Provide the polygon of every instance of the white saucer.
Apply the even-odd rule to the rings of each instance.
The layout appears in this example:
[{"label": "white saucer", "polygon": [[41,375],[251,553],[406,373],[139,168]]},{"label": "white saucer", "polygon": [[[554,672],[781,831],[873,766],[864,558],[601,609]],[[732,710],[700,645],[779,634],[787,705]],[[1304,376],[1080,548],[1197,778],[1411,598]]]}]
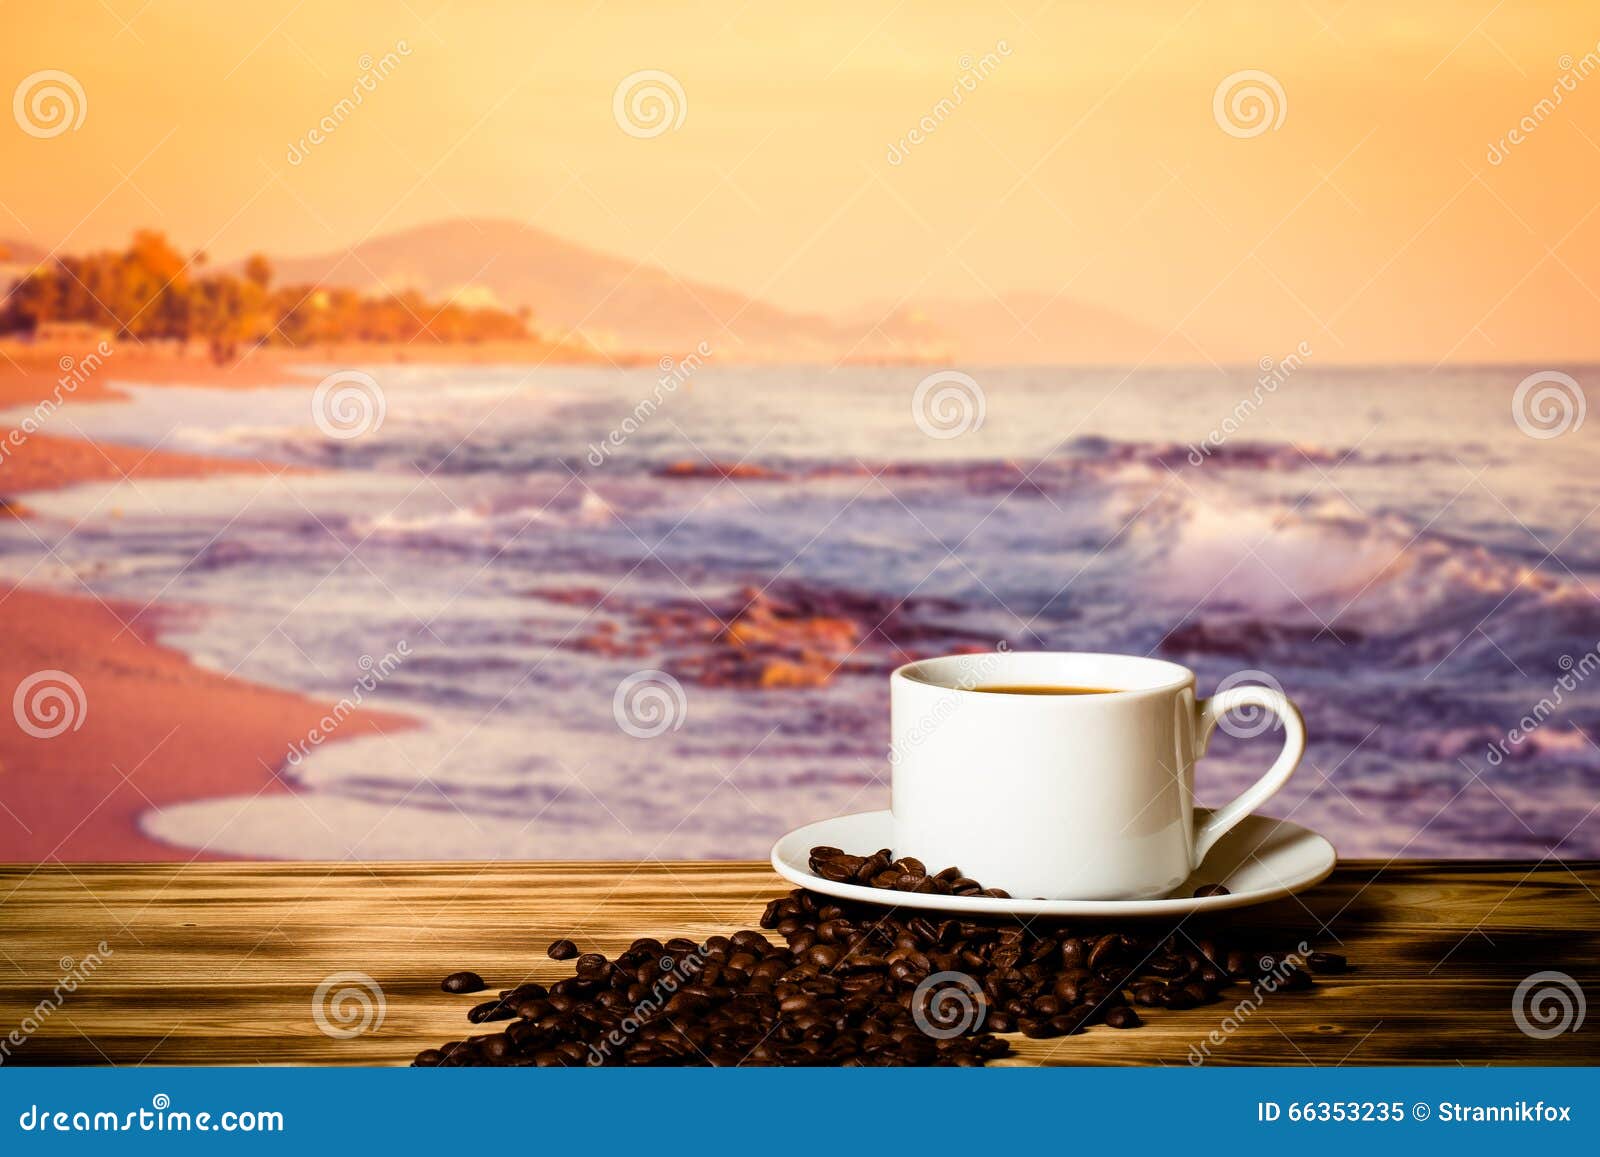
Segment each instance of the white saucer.
[{"label": "white saucer", "polygon": [[[829,881],[810,872],[809,853],[814,846],[833,846],[861,856],[892,845],[892,813],[884,810],[841,816],[804,826],[783,836],[773,847],[770,861],[777,872],[792,883],[834,897],[887,906],[967,913],[1065,917],[1086,916],[1116,917],[1173,916],[1251,906],[1290,895],[1320,883],[1334,870],[1337,855],[1329,840],[1297,824],[1260,815],[1248,816],[1214,846],[1198,870],[1167,898],[1144,900],[1041,900],[951,896],[902,892]],[[1195,898],[1191,893],[1202,884],[1223,884],[1230,894]],[[1210,809],[1196,808],[1201,817]]]}]

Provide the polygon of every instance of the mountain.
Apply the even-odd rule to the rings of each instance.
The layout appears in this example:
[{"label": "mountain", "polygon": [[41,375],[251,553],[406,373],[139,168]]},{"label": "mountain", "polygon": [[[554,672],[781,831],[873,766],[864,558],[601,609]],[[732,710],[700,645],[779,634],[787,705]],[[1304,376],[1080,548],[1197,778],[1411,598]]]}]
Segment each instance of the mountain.
[{"label": "mountain", "polygon": [[[416,289],[434,298],[456,298],[464,303],[493,302],[509,308],[529,307],[535,328],[552,337],[577,336],[600,349],[682,356],[703,341],[719,356],[738,361],[834,360],[852,348],[858,335],[823,317],[789,312],[727,289],[679,277],[657,266],[603,253],[518,222],[480,219],[434,223],[367,240],[347,252],[273,260],[276,282],[350,286],[372,293]],[[864,357],[886,354],[885,349],[860,350]]]},{"label": "mountain", "polygon": [[606,351],[681,356],[703,342],[727,361],[851,362],[1132,363],[1164,349],[1161,334],[1114,311],[1040,293],[1021,293],[983,300],[936,300],[898,308],[865,309],[837,318],[785,310],[733,290],[678,276],[663,268],[598,251],[517,221],[463,218],[425,225],[368,240],[345,252],[273,260],[276,281],[352,287],[373,293],[415,289],[432,298],[530,308],[535,327],[551,338],[581,341]]}]

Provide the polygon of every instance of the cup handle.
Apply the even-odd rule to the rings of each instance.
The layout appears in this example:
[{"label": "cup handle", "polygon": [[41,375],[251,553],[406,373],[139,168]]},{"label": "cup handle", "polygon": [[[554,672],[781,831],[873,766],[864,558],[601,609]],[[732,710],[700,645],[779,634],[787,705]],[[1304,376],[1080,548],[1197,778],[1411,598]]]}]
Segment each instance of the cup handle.
[{"label": "cup handle", "polygon": [[1280,753],[1264,775],[1233,800],[1215,811],[1196,828],[1192,868],[1197,868],[1209,851],[1220,838],[1282,788],[1303,757],[1306,739],[1303,719],[1297,707],[1280,691],[1263,685],[1245,685],[1222,690],[1209,699],[1198,702],[1197,757],[1205,754],[1214,730],[1229,711],[1239,707],[1258,707],[1270,712],[1281,722],[1286,735]]}]

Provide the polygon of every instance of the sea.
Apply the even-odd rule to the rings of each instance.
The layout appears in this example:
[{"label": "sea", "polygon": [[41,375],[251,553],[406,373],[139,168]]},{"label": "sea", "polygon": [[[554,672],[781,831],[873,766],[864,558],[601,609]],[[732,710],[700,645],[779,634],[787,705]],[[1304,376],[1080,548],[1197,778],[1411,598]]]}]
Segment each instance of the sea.
[{"label": "sea", "polygon": [[[1596,420],[1583,423],[1591,367],[1384,367],[1323,367],[1313,358],[1220,368],[722,366],[714,357],[630,368],[396,365],[317,368],[296,385],[255,390],[126,385],[127,401],[69,400],[44,423],[52,434],[253,460],[298,470],[97,484],[28,495],[29,528],[0,520],[0,570],[8,579],[147,607],[163,641],[215,672],[305,693],[329,705],[325,726],[287,745],[280,767],[293,795],[203,798],[146,813],[143,829],[175,848],[294,859],[762,857],[782,832],[822,817],[889,806],[887,672],[912,657],[994,647],[1146,653],[1192,666],[1201,692],[1249,681],[1280,686],[1302,708],[1311,740],[1306,762],[1266,810],[1325,833],[1345,857],[1594,857],[1600,849],[1600,536]],[[1225,800],[1259,774],[1278,747],[1269,723],[1221,735],[1196,773],[1201,802]],[[411,716],[419,726],[356,738],[337,734],[347,710],[360,705]]]}]

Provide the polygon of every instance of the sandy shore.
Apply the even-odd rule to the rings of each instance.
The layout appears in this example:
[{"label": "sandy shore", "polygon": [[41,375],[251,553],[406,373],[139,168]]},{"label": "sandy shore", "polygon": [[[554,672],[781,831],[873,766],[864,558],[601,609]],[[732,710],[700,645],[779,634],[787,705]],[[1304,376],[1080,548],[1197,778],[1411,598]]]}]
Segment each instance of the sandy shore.
[{"label": "sandy shore", "polygon": [[[38,731],[59,726],[70,716],[75,725],[50,738],[35,737],[7,718],[0,738],[0,861],[189,859],[193,853],[151,840],[138,831],[138,816],[167,804],[223,795],[245,795],[288,790],[276,774],[292,743],[303,740],[330,705],[199,669],[178,652],[153,642],[151,615],[139,616],[139,608],[13,588],[0,588],[6,646],[0,649],[0,687],[16,715],[15,693],[22,681],[44,670],[66,671],[82,687],[82,699],[58,699],[54,705],[68,716],[50,711],[43,681],[34,687],[19,710]],[[366,710],[345,720],[334,739],[403,729],[413,724],[405,718]]]},{"label": "sandy shore", "polygon": [[135,381],[141,384],[201,384],[226,388],[256,388],[302,381],[307,371],[296,362],[268,357],[219,367],[201,359],[119,351],[104,360],[93,372],[68,371],[59,359],[71,358],[75,366],[83,365],[83,356],[56,351],[38,352],[11,344],[0,347],[0,411],[58,405],[54,412],[35,410],[37,432],[30,432],[15,419],[0,423],[0,497],[9,501],[15,514],[17,496],[31,490],[54,489],[82,482],[230,473],[259,473],[270,468],[259,463],[86,441],[73,435],[70,423],[72,403],[113,400],[121,396],[113,381]]},{"label": "sandy shore", "polygon": [[[248,389],[299,384],[309,386],[327,366],[402,364],[456,365],[645,364],[636,356],[606,358],[583,348],[533,340],[462,345],[378,345],[359,343],[324,345],[299,351],[260,346],[233,362],[219,365],[200,355],[108,343],[111,352],[97,360],[94,340],[86,338],[80,345],[41,348],[13,339],[0,339],[0,410],[117,399],[117,381],[150,385],[199,385],[211,388]],[[11,436],[17,422],[0,423],[0,515],[26,510],[16,497],[26,491],[58,488],[87,481],[203,475],[214,473],[257,473],[271,468],[254,462],[88,442],[72,436],[69,411],[59,422],[46,412],[38,419],[38,429],[20,440]]]},{"label": "sandy shore", "polygon": [[[0,861],[190,859],[194,852],[149,840],[137,828],[140,814],[178,801],[289,790],[275,774],[294,742],[302,741],[331,705],[202,670],[178,652],[155,643],[156,613],[136,607],[107,605],[87,595],[60,595],[0,584],[0,697],[19,714],[14,698],[22,682],[42,671],[66,671],[82,688],[81,708],[72,691],[55,705],[72,712],[75,725],[50,738],[37,737],[9,718],[0,729]],[[25,493],[88,481],[273,470],[261,464],[85,441],[49,431],[56,412],[25,438],[7,440],[0,463],[0,516],[26,517]],[[271,353],[225,368],[204,361],[120,351],[67,392],[65,403],[116,397],[111,380],[253,388],[304,380],[303,361],[324,362],[325,355],[282,358]],[[0,408],[29,407],[57,396],[62,375],[56,352],[19,357],[13,349],[0,362]],[[364,710],[343,722],[334,740],[415,726],[405,717]],[[49,682],[34,688],[32,726],[48,730],[61,720],[39,696]],[[0,439],[16,427],[0,423]]]}]

